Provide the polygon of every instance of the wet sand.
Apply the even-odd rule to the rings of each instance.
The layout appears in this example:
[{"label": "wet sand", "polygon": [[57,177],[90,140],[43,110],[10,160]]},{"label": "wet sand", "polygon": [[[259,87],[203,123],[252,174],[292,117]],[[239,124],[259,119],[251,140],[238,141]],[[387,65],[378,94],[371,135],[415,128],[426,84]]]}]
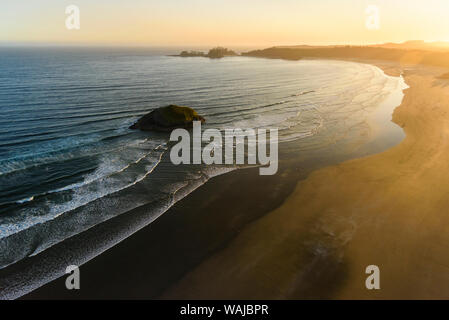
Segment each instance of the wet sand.
[{"label": "wet sand", "polygon": [[[55,280],[27,295],[24,299],[69,298],[130,298],[231,299],[364,298],[449,298],[449,229],[446,194],[449,184],[446,174],[449,163],[449,153],[446,149],[449,119],[445,109],[449,102],[449,82],[435,79],[445,71],[418,67],[401,67],[396,64],[370,61],[391,75],[399,75],[404,69],[406,82],[411,88],[407,89],[402,105],[395,110],[393,120],[404,128],[407,137],[399,145],[379,154],[341,163],[341,158],[306,165],[307,171],[295,162],[282,163],[278,175],[261,177],[256,169],[243,170],[216,177],[181,201],[150,225],[82,266],[82,290],[69,292],[64,285],[65,277]],[[365,290],[365,267],[371,264],[379,265],[381,273],[381,291]],[[126,214],[139,214],[139,209]]]},{"label": "wet sand", "polygon": [[[402,103],[393,113],[393,121],[404,129],[406,137],[400,144],[382,153],[317,170],[298,183],[294,191],[280,207],[247,226],[228,246],[202,263],[163,294],[163,298],[202,299],[288,299],[307,298],[358,299],[410,299],[449,298],[449,81],[437,79],[445,70],[417,66],[399,67],[377,64],[392,75],[403,69],[405,82],[409,85]],[[365,267],[376,264],[380,269],[380,290],[366,290],[365,285]]]},{"label": "wet sand", "polygon": [[[51,282],[22,297],[22,299],[154,299],[159,297],[162,292],[175,283],[186,273],[211,255],[224,247],[249,223],[280,206],[282,202],[293,190],[297,180],[302,171],[292,172],[288,169],[281,168],[279,175],[260,177],[257,168],[239,171],[235,171],[214,178],[177,203],[154,222],[80,267],[81,281],[81,289],[68,291],[65,287],[65,276]],[[93,233],[107,229],[109,223],[115,224],[126,216],[134,216],[145,215],[146,207],[136,209],[94,228]],[[55,254],[50,254],[50,258],[58,254],[57,249]],[[78,239],[72,239],[75,244]],[[34,263],[31,257],[29,263]],[[52,252],[51,248],[45,252]]]}]

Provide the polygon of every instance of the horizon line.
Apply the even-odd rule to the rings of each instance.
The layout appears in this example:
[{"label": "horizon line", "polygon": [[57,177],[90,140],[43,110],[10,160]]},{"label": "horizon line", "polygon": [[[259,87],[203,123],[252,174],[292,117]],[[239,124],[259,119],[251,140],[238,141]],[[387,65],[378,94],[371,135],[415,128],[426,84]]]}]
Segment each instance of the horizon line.
[{"label": "horizon line", "polygon": [[386,44],[403,44],[409,42],[423,42],[428,44],[441,42],[449,45],[449,41],[441,40],[426,40],[414,39],[412,40],[404,40],[396,42],[394,41],[372,42],[363,43],[345,42],[311,43],[306,43],[302,42],[296,43],[274,44],[213,44],[154,44],[132,43],[103,43],[81,42],[55,42],[33,41],[4,41],[0,40],[0,47],[68,47],[89,47],[138,48],[161,48],[159,49],[168,48],[208,48],[220,46],[233,48],[254,47],[264,48],[279,47],[304,46],[311,46],[315,47],[322,46],[368,46]]}]

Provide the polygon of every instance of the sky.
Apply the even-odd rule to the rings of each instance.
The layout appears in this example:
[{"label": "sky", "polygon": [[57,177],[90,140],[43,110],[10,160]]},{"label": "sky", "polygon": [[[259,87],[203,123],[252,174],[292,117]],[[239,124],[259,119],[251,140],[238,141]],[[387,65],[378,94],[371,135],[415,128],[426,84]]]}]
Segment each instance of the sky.
[{"label": "sky", "polygon": [[[449,41],[449,0],[219,0],[41,0],[37,1],[23,0],[0,0],[0,43],[5,44],[27,43],[32,44],[62,44],[145,46],[173,46],[200,47],[220,45],[227,46],[254,46],[265,47],[277,45],[313,44],[317,45],[336,44],[365,44],[389,42],[401,42],[406,40]],[[66,26],[66,19],[70,16],[65,12],[68,5],[76,5],[79,9],[80,28],[69,30]],[[372,14],[365,12],[370,4],[379,8],[378,23],[375,28],[367,28],[367,19],[372,19]]]}]

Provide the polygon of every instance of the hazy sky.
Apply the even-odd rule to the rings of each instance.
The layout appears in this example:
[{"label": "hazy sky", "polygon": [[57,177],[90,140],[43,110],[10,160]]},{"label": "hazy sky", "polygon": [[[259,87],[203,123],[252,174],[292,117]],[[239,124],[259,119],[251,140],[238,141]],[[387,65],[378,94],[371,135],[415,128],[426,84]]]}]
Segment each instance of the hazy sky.
[{"label": "hazy sky", "polygon": [[[362,44],[414,39],[433,40],[449,40],[449,0],[247,0],[69,0],[0,0],[0,42],[77,43],[96,44],[166,46],[207,46],[214,45],[237,46],[262,46],[298,44],[304,43],[317,44],[345,43]],[[67,30],[65,24],[66,16],[65,7],[72,4],[80,8],[80,30]],[[376,5],[380,10],[380,28],[376,30],[368,30],[365,25],[367,17],[365,11],[368,5]]]}]

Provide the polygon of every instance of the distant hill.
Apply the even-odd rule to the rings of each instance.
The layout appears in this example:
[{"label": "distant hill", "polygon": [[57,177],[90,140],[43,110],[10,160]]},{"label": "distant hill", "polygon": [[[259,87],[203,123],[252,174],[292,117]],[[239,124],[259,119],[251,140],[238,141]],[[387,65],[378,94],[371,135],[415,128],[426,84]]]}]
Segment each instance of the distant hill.
[{"label": "distant hill", "polygon": [[[366,46],[296,46],[274,47],[266,49],[250,51],[242,54],[244,56],[298,60],[306,57],[348,59],[351,58],[374,60],[385,60],[398,62],[402,64],[421,64],[446,67],[449,67],[449,50],[444,50],[443,43],[430,45],[429,44],[413,41],[400,44],[390,44]],[[432,50],[428,49],[425,50],[421,48],[433,48],[435,45],[436,49]],[[419,47],[421,49],[414,49]]]},{"label": "distant hill", "polygon": [[[449,51],[449,42],[444,42],[440,41],[434,42],[426,42],[422,40],[411,40],[406,42],[398,43],[387,43],[362,46],[365,47],[386,48],[391,49],[398,49],[417,50],[440,51]],[[301,45],[295,45],[293,46],[276,46],[276,48],[306,49],[312,49],[335,48],[348,47],[348,45],[335,45],[323,46]]]},{"label": "distant hill", "polygon": [[413,41],[408,41],[401,43],[388,43],[376,45],[371,45],[371,47],[378,47],[394,49],[420,50],[437,51],[449,51],[449,42],[440,42],[442,41],[434,42],[427,42],[420,40],[411,40]]}]

